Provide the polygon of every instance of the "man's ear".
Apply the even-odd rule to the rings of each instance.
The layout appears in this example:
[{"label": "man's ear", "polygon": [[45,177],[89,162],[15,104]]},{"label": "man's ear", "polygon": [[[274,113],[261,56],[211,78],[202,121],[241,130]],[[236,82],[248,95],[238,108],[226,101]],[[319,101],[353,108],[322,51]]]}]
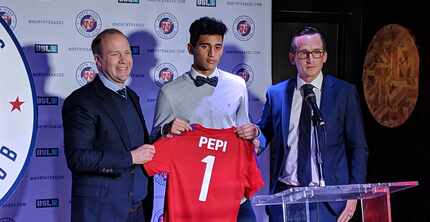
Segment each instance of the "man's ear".
[{"label": "man's ear", "polygon": [[97,54],[94,54],[94,57],[97,68],[100,68],[101,66],[101,56]]},{"label": "man's ear", "polygon": [[188,52],[190,55],[194,55],[193,50],[194,48],[191,43],[188,43],[187,46]]},{"label": "man's ear", "polygon": [[295,65],[295,54],[291,52],[289,52],[289,57],[288,55],[290,63],[293,65]]}]

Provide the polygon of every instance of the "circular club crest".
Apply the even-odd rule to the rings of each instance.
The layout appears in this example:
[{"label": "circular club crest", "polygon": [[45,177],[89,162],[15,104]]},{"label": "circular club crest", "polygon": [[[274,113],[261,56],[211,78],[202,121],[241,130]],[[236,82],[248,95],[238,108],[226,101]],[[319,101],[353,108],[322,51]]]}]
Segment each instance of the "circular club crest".
[{"label": "circular club crest", "polygon": [[[0,75],[0,154],[0,184],[0,206],[3,205],[15,190],[22,178],[28,165],[34,146],[35,137],[37,128],[37,114],[36,97],[33,80],[26,58],[21,47],[6,22],[0,19],[0,65],[2,72],[7,74]],[[1,219],[7,221],[6,217]]]},{"label": "circular club crest", "polygon": [[13,30],[15,29],[17,21],[17,19],[14,12],[9,8],[8,7],[0,6],[0,16],[7,25]]},{"label": "circular club crest", "polygon": [[165,84],[173,80],[177,77],[177,72],[176,67],[169,63],[161,63],[163,64],[159,64],[154,70],[153,75],[153,81],[158,87],[162,87]]},{"label": "circular club crest", "polygon": [[178,30],[178,22],[176,18],[173,14],[169,13],[161,13],[157,18],[154,23],[154,29],[158,36],[163,39],[171,39],[177,34]]},{"label": "circular club crest", "polygon": [[244,63],[240,63],[242,64],[239,64],[234,67],[232,72],[237,75],[241,77],[245,80],[247,86],[251,85],[253,81],[254,77],[254,73],[251,67],[248,65]]},{"label": "circular club crest", "polygon": [[406,28],[395,24],[391,24],[385,26],[376,33],[371,42],[368,48],[363,68],[363,84],[365,99],[371,113],[378,123],[386,127],[394,128],[403,124],[409,117],[413,111],[417,102],[419,87],[419,62],[420,64],[419,54],[414,39]]},{"label": "circular club crest", "polygon": [[163,222],[164,220],[164,209],[158,209],[154,214],[152,220],[152,222]]},{"label": "circular club crest", "polygon": [[232,29],[234,33],[234,35],[237,39],[242,41],[246,41],[252,38],[254,34],[255,30],[255,24],[251,17],[242,15],[236,18],[234,21]]},{"label": "circular club crest", "polygon": [[95,11],[91,10],[84,10],[80,12],[79,13],[75,20],[75,25],[78,32],[83,36],[88,38],[93,37],[97,35],[101,29],[102,26],[102,22],[100,17]]},{"label": "circular club crest", "polygon": [[92,81],[96,77],[97,73],[98,73],[96,64],[92,62],[85,62],[81,64],[80,64],[77,69],[76,72],[76,79],[80,86],[82,86]]}]

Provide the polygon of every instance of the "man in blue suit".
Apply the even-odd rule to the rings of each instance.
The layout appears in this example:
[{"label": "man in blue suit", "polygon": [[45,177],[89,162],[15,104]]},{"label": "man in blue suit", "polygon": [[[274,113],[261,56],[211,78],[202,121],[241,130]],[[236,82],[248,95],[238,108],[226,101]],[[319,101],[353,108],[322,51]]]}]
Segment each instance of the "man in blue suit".
[{"label": "man in blue suit", "polygon": [[[267,142],[271,142],[270,181],[270,193],[277,193],[292,187],[303,186],[318,186],[320,177],[315,151],[316,149],[313,134],[314,127],[310,123],[310,113],[308,104],[303,100],[303,89],[313,90],[318,106],[325,121],[326,133],[326,146],[320,148],[323,162],[322,169],[326,185],[332,185],[364,183],[366,178],[368,152],[358,95],[354,86],[330,75],[323,75],[322,68],[327,59],[326,44],[323,36],[318,29],[311,27],[306,27],[293,36],[289,56],[290,62],[297,67],[297,77],[284,81],[269,88],[266,97],[266,101],[261,120],[258,125],[261,131],[262,146]],[[356,209],[356,199],[345,202],[315,203],[310,205],[311,220],[327,222],[336,221],[345,222],[350,220]],[[271,222],[283,221],[281,206],[271,206],[266,209]],[[303,214],[293,211],[301,204],[291,205],[289,212],[292,221],[303,221]],[[309,154],[305,155],[307,149]]]},{"label": "man in blue suit", "polygon": [[106,29],[95,38],[92,43],[92,48],[96,63],[100,73],[93,81],[75,91],[65,100],[62,112],[63,117],[65,153],[69,169],[72,173],[72,189],[71,222],[141,222],[145,220],[149,221],[152,201],[148,189],[148,179],[141,167],[154,156],[154,147],[148,144],[149,137],[137,94],[127,86],[133,62],[129,43],[126,36],[117,29]]}]

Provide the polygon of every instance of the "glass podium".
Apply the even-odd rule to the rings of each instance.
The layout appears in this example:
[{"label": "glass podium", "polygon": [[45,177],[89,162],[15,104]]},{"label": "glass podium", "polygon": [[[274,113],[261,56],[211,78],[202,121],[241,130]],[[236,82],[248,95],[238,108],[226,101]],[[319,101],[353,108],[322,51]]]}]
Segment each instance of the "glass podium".
[{"label": "glass podium", "polygon": [[[391,217],[390,194],[399,191],[418,186],[418,181],[408,181],[406,182],[379,183],[365,184],[357,184],[330,186],[318,187],[296,187],[271,195],[257,195],[252,200],[252,204],[255,206],[282,205],[284,222],[292,221],[311,222],[310,217],[309,204],[317,202],[329,202],[342,201],[354,199],[360,200],[361,202],[362,222],[392,222]],[[290,219],[291,215],[288,215],[288,207],[297,206],[300,202],[302,207],[299,211],[303,211],[299,220],[295,217],[293,220]]]}]

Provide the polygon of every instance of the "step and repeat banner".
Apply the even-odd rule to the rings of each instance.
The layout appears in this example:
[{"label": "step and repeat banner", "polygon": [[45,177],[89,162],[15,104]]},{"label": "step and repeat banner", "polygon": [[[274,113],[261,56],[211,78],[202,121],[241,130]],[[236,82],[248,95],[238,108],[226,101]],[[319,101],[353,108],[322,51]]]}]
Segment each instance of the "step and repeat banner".
[{"label": "step and repeat banner", "polygon": [[[122,31],[129,37],[134,59],[131,86],[139,95],[147,126],[151,128],[157,94],[161,86],[189,70],[193,60],[185,48],[189,38],[188,28],[193,21],[204,16],[214,17],[224,22],[228,28],[224,41],[224,53],[219,68],[236,74],[245,79],[248,87],[251,120],[255,123],[259,119],[264,103],[266,89],[271,83],[271,1],[262,0],[75,0],[0,0],[0,16],[21,45],[20,50],[28,62],[29,76],[24,69],[20,75],[5,69],[3,64],[15,64],[15,57],[1,55],[7,32],[0,31],[0,60],[1,86],[0,91],[1,133],[0,138],[9,137],[23,143],[31,142],[32,135],[37,129],[37,134],[33,140],[34,149],[28,149],[28,159],[21,160],[19,168],[6,171],[6,166],[12,155],[6,145],[1,143],[0,168],[0,187],[3,191],[2,173],[14,172],[23,181],[12,186],[7,198],[2,196],[0,211],[0,222],[24,222],[33,221],[56,222],[70,221],[71,174],[67,167],[64,155],[61,110],[64,99],[74,90],[91,81],[98,72],[90,48],[91,41],[102,29],[114,27]],[[33,116],[26,116],[27,125],[37,120],[36,128],[23,132],[5,125],[3,119],[15,120],[2,114],[16,115],[35,110]],[[154,213],[152,221],[158,221],[162,218],[164,194],[165,176],[161,175],[154,178],[156,184]],[[35,99],[27,93],[6,94],[9,88],[16,91],[16,86],[9,81],[26,83],[26,90],[31,92],[31,82],[34,82]],[[264,155],[259,158],[259,164],[267,181],[268,156]],[[260,222],[264,220],[264,208],[255,208]],[[33,102],[38,106],[31,109]],[[28,76],[26,81],[23,74]],[[19,174],[21,168],[25,169]],[[262,192],[267,192],[266,187]]]}]

